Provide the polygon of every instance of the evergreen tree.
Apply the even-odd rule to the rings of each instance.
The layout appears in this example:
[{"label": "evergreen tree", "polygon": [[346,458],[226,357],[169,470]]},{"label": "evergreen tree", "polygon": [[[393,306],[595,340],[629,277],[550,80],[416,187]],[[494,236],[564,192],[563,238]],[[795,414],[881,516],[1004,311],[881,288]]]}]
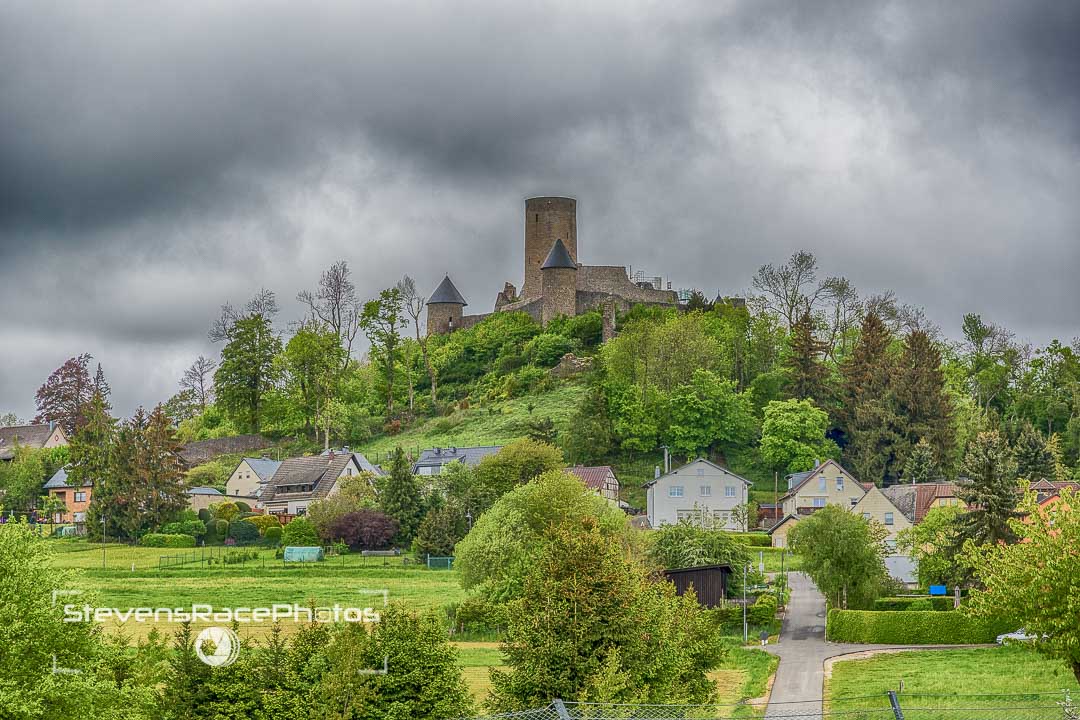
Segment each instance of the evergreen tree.
[{"label": "evergreen tree", "polygon": [[453,556],[456,543],[463,538],[468,530],[464,512],[455,504],[447,504],[437,507],[432,507],[427,513],[420,524],[412,546],[413,554],[421,561],[427,556]]},{"label": "evergreen tree", "polygon": [[827,348],[826,343],[816,339],[814,335],[814,321],[809,312],[804,312],[791,328],[790,347],[790,354],[785,364],[789,374],[788,391],[792,397],[799,400],[808,399],[815,401],[819,406],[823,406],[828,395],[826,386],[828,374],[827,368],[822,364],[820,359]]},{"label": "evergreen tree", "polygon": [[109,415],[107,403],[100,394],[94,394],[89,402],[83,426],[72,436],[69,447],[68,484],[74,487],[92,485],[91,500],[88,512],[88,530],[92,536],[101,531],[100,521],[103,514],[103,504],[106,499],[102,494],[102,487],[111,470],[113,444],[116,431],[116,420]]},{"label": "evergreen tree", "polygon": [[103,533],[110,538],[136,538],[143,524],[141,507],[143,496],[139,481],[138,467],[146,419],[145,413],[142,408],[138,408],[132,418],[120,425],[114,434],[109,452],[109,461],[105,474],[99,477],[91,495],[91,502],[88,512],[88,532],[99,539]]},{"label": "evergreen tree", "polygon": [[143,527],[155,529],[175,518],[187,505],[186,490],[178,452],[180,447],[168,417],[162,406],[158,405],[148,417],[140,445],[141,453],[137,459],[137,481],[143,497],[142,517]]},{"label": "evergreen tree", "polygon": [[943,464],[951,455],[955,442],[955,430],[952,420],[952,405],[946,390],[941,354],[925,331],[915,330],[908,335],[893,378],[897,409],[902,419],[903,440],[898,452],[901,456],[908,456],[919,442],[926,442],[933,452],[934,463]]},{"label": "evergreen tree", "polygon": [[1007,443],[997,431],[982,432],[970,443],[963,463],[962,472],[969,480],[958,485],[957,495],[969,508],[959,519],[959,544],[970,538],[979,545],[1001,542],[1014,542],[1015,536],[1007,521],[1018,516],[1016,508],[1019,497],[1019,489],[1017,483],[1017,464]]},{"label": "evergreen tree", "polygon": [[935,459],[934,449],[924,439],[920,439],[913,447],[908,455],[901,478],[903,483],[926,483],[939,481],[942,477],[941,471]]},{"label": "evergreen tree", "polygon": [[225,337],[229,341],[222,351],[222,359],[214,375],[215,390],[219,404],[238,427],[258,432],[261,425],[264,395],[272,388],[277,374],[274,359],[282,349],[280,339],[274,334],[270,321],[260,313],[236,320],[229,328]]},{"label": "evergreen tree", "polygon": [[1056,479],[1056,458],[1039,431],[1030,423],[1024,423],[1017,437],[1013,447],[1017,464],[1017,473],[1019,477],[1030,482],[1035,482],[1042,479]]},{"label": "evergreen tree", "polygon": [[380,507],[386,514],[398,521],[400,530],[394,541],[399,544],[409,544],[415,536],[425,512],[425,508],[419,485],[412,472],[410,464],[402,448],[398,447],[394,453],[390,475],[383,479],[379,500]]},{"label": "evergreen tree", "polygon": [[859,480],[881,486],[886,479],[897,477],[897,449],[902,443],[901,418],[897,412],[892,382],[895,363],[888,352],[892,336],[877,313],[869,312],[863,322],[859,338],[850,357],[843,365],[842,405],[838,414],[847,438],[847,445],[844,449],[844,460]]}]

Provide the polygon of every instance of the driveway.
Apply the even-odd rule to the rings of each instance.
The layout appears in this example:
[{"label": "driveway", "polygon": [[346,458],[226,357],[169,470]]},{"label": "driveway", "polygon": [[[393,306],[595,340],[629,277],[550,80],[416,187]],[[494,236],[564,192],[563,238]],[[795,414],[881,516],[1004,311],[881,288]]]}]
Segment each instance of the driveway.
[{"label": "driveway", "polygon": [[792,717],[821,718],[825,659],[842,655],[877,650],[916,649],[943,649],[968,646],[945,645],[929,646],[850,644],[826,642],[825,637],[826,607],[825,599],[807,575],[792,571],[788,576],[791,594],[779,641],[766,649],[779,657],[780,661],[765,716],[769,718]]}]

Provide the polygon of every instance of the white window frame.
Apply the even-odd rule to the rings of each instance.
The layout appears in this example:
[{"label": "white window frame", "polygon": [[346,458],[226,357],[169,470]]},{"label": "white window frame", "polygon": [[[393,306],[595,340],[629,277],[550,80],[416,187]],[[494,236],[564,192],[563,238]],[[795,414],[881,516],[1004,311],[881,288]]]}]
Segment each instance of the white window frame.
[{"label": "white window frame", "polygon": [[812,507],[817,508],[824,508],[827,504],[827,498],[819,497],[813,497],[812,500]]},{"label": "white window frame", "polygon": [[669,490],[668,497],[673,498],[679,498],[684,497],[685,491],[684,486],[678,485],[670,485]]},{"label": "white window frame", "polygon": [[86,502],[86,491],[75,491],[74,496],[74,502]]},{"label": "white window frame", "polygon": [[711,485],[703,485],[699,487],[699,495],[702,497],[712,497],[711,489]]},{"label": "white window frame", "polygon": [[844,477],[841,475],[836,478],[836,491],[844,491]]},{"label": "white window frame", "polygon": [[725,498],[733,498],[737,497],[737,490],[735,486],[725,485]]},{"label": "white window frame", "polygon": [[827,491],[827,478],[823,475],[819,475],[819,491]]},{"label": "white window frame", "polygon": [[894,513],[890,512],[886,512],[884,516],[884,520],[885,520],[884,524],[887,526],[891,526],[895,524],[894,519]]}]

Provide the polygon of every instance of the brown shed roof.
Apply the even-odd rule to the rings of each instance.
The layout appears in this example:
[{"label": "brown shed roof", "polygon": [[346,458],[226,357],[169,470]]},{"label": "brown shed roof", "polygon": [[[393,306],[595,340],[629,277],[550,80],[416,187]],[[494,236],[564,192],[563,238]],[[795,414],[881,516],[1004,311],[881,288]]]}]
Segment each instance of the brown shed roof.
[{"label": "brown shed roof", "polygon": [[568,468],[568,471],[578,477],[589,489],[600,491],[604,489],[605,483],[609,475],[615,477],[613,469],[609,466],[584,466],[579,465]]}]

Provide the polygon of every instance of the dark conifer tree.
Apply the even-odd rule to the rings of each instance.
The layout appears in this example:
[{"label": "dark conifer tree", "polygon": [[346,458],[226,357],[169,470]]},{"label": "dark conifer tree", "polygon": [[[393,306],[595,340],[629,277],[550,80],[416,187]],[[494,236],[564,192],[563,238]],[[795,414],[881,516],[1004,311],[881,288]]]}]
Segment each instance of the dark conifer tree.
[{"label": "dark conifer tree", "polygon": [[786,365],[789,376],[788,391],[792,397],[799,400],[810,399],[821,407],[825,407],[825,401],[828,396],[827,389],[828,369],[821,363],[821,358],[826,350],[826,344],[814,337],[814,322],[810,312],[804,312],[797,322],[791,327],[790,352]]},{"label": "dark conifer tree", "polygon": [[1030,423],[1024,423],[1013,446],[1017,463],[1017,473],[1019,477],[1030,482],[1034,482],[1043,479],[1055,479],[1056,459],[1039,431]]},{"label": "dark conifer tree", "polygon": [[415,536],[426,510],[420,487],[412,471],[411,466],[403,450],[399,446],[394,453],[390,475],[383,480],[379,500],[380,507],[386,514],[398,521],[400,530],[394,541],[400,545],[409,544]]},{"label": "dark conifer tree", "polygon": [[896,365],[889,352],[892,336],[877,313],[869,312],[863,322],[859,338],[850,357],[842,367],[843,383],[839,415],[847,442],[844,452],[844,461],[859,480],[882,485],[885,480],[897,477],[899,469],[897,449],[902,442],[901,419],[897,412],[891,379]]},{"label": "dark conifer tree", "polygon": [[1015,509],[1020,496],[1017,482],[1017,464],[1005,439],[996,431],[980,433],[969,445],[963,462],[962,473],[966,479],[958,485],[957,495],[969,507],[959,520],[959,542],[970,539],[981,545],[1000,542],[1014,542],[1015,536],[1009,525],[1009,520],[1019,516]]},{"label": "dark conifer tree", "polygon": [[908,335],[893,378],[893,384],[896,400],[896,409],[902,419],[903,437],[902,446],[896,450],[905,460],[920,441],[925,441],[933,451],[933,459],[936,464],[943,466],[951,455],[955,442],[955,431],[952,421],[952,404],[946,392],[940,352],[924,331],[915,330]]}]

